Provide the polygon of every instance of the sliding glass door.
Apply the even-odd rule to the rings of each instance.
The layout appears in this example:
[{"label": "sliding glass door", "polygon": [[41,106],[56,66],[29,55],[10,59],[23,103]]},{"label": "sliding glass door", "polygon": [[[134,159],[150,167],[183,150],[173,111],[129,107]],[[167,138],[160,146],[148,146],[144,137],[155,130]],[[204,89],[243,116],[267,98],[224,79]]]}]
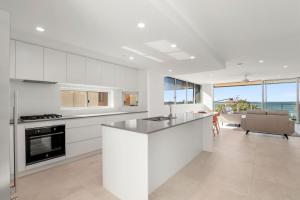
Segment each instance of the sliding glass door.
[{"label": "sliding glass door", "polygon": [[272,111],[279,110],[289,111],[290,118],[296,120],[297,117],[296,112],[297,90],[297,88],[296,79],[288,79],[286,80],[271,80],[265,81],[264,88],[264,109]]}]

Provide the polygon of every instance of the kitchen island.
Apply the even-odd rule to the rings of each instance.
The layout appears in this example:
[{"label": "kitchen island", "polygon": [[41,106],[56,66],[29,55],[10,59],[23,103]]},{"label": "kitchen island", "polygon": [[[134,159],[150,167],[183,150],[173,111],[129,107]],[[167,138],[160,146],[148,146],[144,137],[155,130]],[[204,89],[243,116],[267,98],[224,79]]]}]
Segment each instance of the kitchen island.
[{"label": "kitchen island", "polygon": [[148,195],[160,186],[196,157],[202,151],[212,151],[213,134],[212,131],[212,119],[213,113],[207,113],[203,114],[197,113],[185,113],[177,114],[173,119],[163,118],[157,118],[137,119],[105,124],[102,125],[103,133],[103,187],[108,190],[122,200],[148,200]]}]

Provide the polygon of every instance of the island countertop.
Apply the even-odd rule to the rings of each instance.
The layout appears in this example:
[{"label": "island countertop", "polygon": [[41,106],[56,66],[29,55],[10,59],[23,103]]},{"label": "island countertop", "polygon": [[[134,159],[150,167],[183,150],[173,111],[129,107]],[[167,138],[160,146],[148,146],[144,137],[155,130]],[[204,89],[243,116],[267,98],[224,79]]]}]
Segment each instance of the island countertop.
[{"label": "island countertop", "polygon": [[153,121],[145,119],[136,119],[110,123],[102,124],[104,126],[130,131],[138,133],[147,134],[149,134],[180,125],[205,118],[208,117],[212,116],[215,114],[213,112],[203,113],[198,113],[189,112],[185,113],[175,114],[175,118],[170,120],[158,121]]}]

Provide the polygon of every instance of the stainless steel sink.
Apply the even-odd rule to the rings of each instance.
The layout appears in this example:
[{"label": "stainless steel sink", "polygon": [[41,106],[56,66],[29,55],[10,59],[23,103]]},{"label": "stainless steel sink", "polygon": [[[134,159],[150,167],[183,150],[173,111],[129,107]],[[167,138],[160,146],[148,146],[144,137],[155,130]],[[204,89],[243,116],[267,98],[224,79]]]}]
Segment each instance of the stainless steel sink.
[{"label": "stainless steel sink", "polygon": [[174,119],[174,117],[170,118],[171,117],[159,116],[158,117],[146,118],[142,120],[158,121],[164,121]]}]

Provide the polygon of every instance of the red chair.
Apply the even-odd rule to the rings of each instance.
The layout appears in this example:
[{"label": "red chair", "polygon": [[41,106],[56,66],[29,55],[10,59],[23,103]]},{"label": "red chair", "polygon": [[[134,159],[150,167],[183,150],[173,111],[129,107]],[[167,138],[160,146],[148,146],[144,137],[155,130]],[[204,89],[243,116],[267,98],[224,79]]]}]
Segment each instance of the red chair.
[{"label": "red chair", "polygon": [[216,135],[215,133],[216,131],[219,136],[220,128],[218,118],[218,116],[221,114],[217,113],[215,115],[214,113],[213,120],[213,131],[214,137]]}]

